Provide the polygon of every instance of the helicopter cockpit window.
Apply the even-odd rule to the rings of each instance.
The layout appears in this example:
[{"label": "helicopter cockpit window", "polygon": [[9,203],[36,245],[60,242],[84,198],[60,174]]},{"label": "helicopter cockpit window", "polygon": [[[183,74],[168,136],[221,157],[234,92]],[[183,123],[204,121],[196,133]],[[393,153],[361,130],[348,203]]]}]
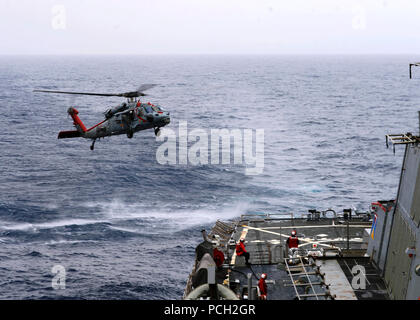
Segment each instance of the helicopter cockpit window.
[{"label": "helicopter cockpit window", "polygon": [[151,107],[150,106],[146,106],[144,107],[147,113],[152,113],[153,111]]},{"label": "helicopter cockpit window", "polygon": [[155,112],[159,112],[160,110],[161,109],[157,106],[154,106],[153,104],[152,108]]}]

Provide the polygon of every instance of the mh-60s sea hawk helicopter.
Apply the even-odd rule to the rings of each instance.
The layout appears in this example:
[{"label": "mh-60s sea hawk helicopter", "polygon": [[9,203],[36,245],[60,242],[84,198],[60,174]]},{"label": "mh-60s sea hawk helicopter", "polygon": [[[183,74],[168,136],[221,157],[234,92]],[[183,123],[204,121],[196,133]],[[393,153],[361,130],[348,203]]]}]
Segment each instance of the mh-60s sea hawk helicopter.
[{"label": "mh-60s sea hawk helicopter", "polygon": [[132,138],[135,132],[153,128],[157,137],[160,133],[160,128],[165,126],[170,123],[170,116],[169,112],[163,111],[159,106],[149,103],[142,103],[137,97],[146,96],[143,92],[155,86],[155,84],[143,84],[135,91],[117,94],[107,93],[96,93],[76,92],[41,90],[34,90],[34,92],[54,93],[80,95],[103,96],[115,96],[127,98],[127,102],[124,102],[114,108],[108,109],[105,113],[105,120],[88,129],[85,126],[78,115],[78,110],[71,106],[67,111],[74,121],[74,125],[77,130],[73,131],[61,131],[58,135],[58,139],[72,138],[76,138],[80,137],[93,140],[90,150],[94,150],[94,146],[97,139],[115,135],[126,134],[128,138]]}]

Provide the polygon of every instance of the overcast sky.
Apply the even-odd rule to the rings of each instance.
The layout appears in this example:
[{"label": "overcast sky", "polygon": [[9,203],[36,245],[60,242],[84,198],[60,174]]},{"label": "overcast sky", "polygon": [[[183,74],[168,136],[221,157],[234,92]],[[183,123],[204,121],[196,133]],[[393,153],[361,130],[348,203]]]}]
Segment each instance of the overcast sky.
[{"label": "overcast sky", "polygon": [[404,53],[413,54],[420,53],[420,0],[224,0],[35,0],[0,0],[0,54],[215,54],[284,54],[389,53]]}]

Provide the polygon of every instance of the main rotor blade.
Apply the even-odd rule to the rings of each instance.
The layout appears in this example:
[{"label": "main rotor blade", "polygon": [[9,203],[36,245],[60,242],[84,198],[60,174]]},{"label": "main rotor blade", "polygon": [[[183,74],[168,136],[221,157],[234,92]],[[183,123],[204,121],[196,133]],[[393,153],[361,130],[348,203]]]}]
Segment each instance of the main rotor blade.
[{"label": "main rotor blade", "polygon": [[124,94],[114,94],[96,93],[77,92],[58,91],[46,90],[34,90],[33,92],[53,93],[65,94],[82,95],[103,96],[124,96]]},{"label": "main rotor blade", "polygon": [[99,93],[77,92],[58,91],[52,90],[34,90],[34,92],[52,93],[65,94],[80,95],[101,96],[114,96],[130,98],[134,98],[147,95],[142,92],[157,86],[156,84],[143,84],[135,91],[134,91],[122,93],[115,94],[117,93]]},{"label": "main rotor blade", "polygon": [[144,84],[140,86],[137,90],[137,92],[141,93],[154,87],[158,85],[156,84]]}]

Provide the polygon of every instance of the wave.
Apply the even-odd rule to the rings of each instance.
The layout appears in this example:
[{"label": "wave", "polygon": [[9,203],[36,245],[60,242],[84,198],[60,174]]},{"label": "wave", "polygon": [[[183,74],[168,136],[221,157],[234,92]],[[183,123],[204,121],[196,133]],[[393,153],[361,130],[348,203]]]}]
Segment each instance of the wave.
[{"label": "wave", "polygon": [[[241,203],[230,205],[220,209],[203,209],[199,208],[194,210],[179,209],[181,210],[160,210],[150,209],[136,203],[132,204],[118,200],[114,200],[110,202],[90,203],[86,206],[97,208],[99,216],[112,223],[113,227],[123,221],[130,221],[135,220],[142,223],[138,226],[144,225],[151,226],[160,229],[158,225],[165,229],[171,229],[174,231],[181,231],[195,226],[206,225],[216,222],[218,219],[225,220],[233,219],[238,217],[250,208],[250,204],[246,203]],[[137,229],[120,227],[120,230],[131,232],[137,232]]]},{"label": "wave", "polygon": [[[251,204],[243,203],[239,203],[235,205],[229,205],[220,209],[216,206],[212,209],[203,208],[191,209],[181,208],[173,210],[168,208],[159,210],[149,208],[139,203],[129,203],[119,200],[115,200],[108,202],[87,203],[81,206],[86,208],[86,212],[78,212],[83,215],[89,214],[90,218],[68,218],[39,223],[26,223],[4,224],[0,226],[0,230],[9,231],[15,231],[27,233],[34,233],[42,231],[58,229],[67,228],[70,234],[74,229],[70,226],[89,226],[91,231],[95,230],[104,232],[106,230],[114,230],[129,234],[129,233],[146,235],[161,234],[163,231],[168,232],[177,232],[199,226],[205,226],[214,223],[218,220],[228,220],[236,218],[249,210]],[[52,239],[44,244],[54,244],[68,243],[69,241]]]},{"label": "wave", "polygon": [[0,229],[7,230],[22,231],[26,231],[30,230],[35,231],[39,229],[52,229],[56,228],[69,226],[74,225],[86,225],[90,224],[103,223],[108,221],[89,220],[81,219],[65,219],[63,220],[59,220],[43,223],[25,223],[6,225],[0,227]]}]

